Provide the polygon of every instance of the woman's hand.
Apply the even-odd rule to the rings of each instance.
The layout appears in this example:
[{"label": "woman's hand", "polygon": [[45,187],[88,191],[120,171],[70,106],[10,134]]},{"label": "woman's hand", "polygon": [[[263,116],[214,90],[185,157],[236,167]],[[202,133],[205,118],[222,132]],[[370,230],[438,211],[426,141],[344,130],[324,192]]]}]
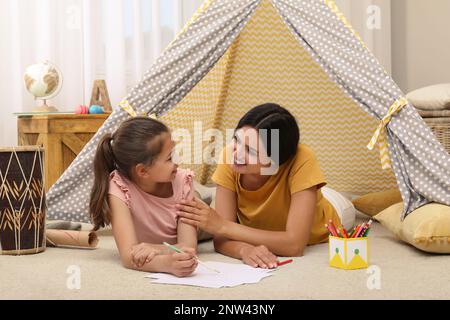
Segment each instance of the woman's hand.
[{"label": "woman's hand", "polygon": [[186,201],[182,200],[181,203],[176,205],[176,208],[180,217],[181,217],[180,221],[187,224],[197,227],[209,233],[214,235],[218,235],[222,232],[224,225],[225,221],[216,211],[196,197],[193,201]]},{"label": "woman's hand", "polygon": [[198,264],[197,260],[193,251],[189,250],[182,253],[174,253],[167,256],[168,262],[167,268],[167,272],[172,274],[178,277],[186,277],[192,274],[196,269]]},{"label": "woman's hand", "polygon": [[160,253],[160,250],[159,250],[155,248],[151,245],[146,243],[140,243],[140,244],[132,246],[131,251],[131,260],[134,266],[138,268],[142,268],[145,264],[150,262],[156,255]]},{"label": "woman's hand", "polygon": [[242,247],[241,252],[241,256],[244,263],[256,268],[259,267],[266,269],[269,268],[277,268],[277,257],[264,246],[263,245],[259,246],[249,246]]}]

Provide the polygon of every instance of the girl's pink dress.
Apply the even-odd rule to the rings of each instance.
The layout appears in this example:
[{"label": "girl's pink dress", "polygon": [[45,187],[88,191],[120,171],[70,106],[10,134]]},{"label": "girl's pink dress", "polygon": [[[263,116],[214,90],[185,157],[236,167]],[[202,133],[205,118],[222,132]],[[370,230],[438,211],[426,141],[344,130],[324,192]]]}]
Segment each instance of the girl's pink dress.
[{"label": "girl's pink dress", "polygon": [[145,192],[132,182],[124,177],[116,170],[110,174],[109,193],[123,201],[130,209],[133,220],[135,231],[139,242],[142,243],[162,244],[163,241],[173,244],[177,243],[177,232],[178,218],[176,211],[175,204],[179,203],[182,199],[192,200],[194,196],[193,180],[194,174],[191,170],[182,169],[178,169],[176,176],[172,182],[173,190],[173,196],[169,198],[160,198]]}]

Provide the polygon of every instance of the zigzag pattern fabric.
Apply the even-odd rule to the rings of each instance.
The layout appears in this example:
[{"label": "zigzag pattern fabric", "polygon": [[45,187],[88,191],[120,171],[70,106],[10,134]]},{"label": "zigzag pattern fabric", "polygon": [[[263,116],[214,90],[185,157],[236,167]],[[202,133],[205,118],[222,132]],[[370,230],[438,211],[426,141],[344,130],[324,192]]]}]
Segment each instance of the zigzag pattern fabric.
[{"label": "zigzag pattern fabric", "polygon": [[[127,110],[118,107],[65,173],[48,193],[49,218],[56,219],[89,222],[88,207],[90,189],[93,182],[92,163],[97,143],[103,134],[114,131],[131,114],[157,114],[171,129],[184,129],[190,132],[212,129],[233,129],[247,110],[261,103],[276,102],[287,108],[297,117],[301,131],[301,142],[311,146],[315,152],[331,187],[342,192],[365,193],[399,187],[405,203],[403,217],[418,207],[432,201],[450,205],[450,157],[411,105],[406,105],[396,114],[383,123],[378,143],[384,144],[382,163],[386,169],[393,165],[393,170],[381,170],[379,153],[369,151],[366,146],[391,106],[403,97],[402,92],[367,49],[331,0],[208,0],[137,85],[124,100],[122,104]],[[215,165],[197,164],[187,166],[195,171],[200,183],[209,183]],[[183,141],[198,151],[203,150],[209,141]]]}]

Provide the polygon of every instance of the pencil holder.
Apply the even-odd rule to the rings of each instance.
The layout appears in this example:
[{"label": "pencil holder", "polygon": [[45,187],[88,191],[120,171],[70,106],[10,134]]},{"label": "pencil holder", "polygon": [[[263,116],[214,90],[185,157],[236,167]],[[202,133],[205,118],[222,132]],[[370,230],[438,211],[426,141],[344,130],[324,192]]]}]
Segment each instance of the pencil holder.
[{"label": "pencil holder", "polygon": [[341,238],[330,236],[329,239],[329,263],[331,267],[347,270],[361,269],[368,268],[369,262],[369,256],[368,239],[367,237],[357,238]]}]

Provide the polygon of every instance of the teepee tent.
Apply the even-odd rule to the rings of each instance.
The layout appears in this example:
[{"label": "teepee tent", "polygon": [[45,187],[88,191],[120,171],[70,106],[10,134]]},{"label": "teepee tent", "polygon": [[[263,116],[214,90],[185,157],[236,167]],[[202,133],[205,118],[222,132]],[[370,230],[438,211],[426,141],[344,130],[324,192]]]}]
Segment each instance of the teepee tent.
[{"label": "teepee tent", "polygon": [[[85,222],[89,221],[88,208],[89,196],[93,181],[93,160],[97,144],[105,133],[115,131],[123,120],[138,114],[155,114],[171,128],[186,128],[192,133],[199,130],[197,123],[202,122],[201,130],[234,128],[245,112],[254,106],[267,102],[275,102],[287,108],[297,117],[301,132],[301,142],[312,147],[325,173],[330,187],[342,192],[365,193],[399,187],[404,203],[403,218],[417,208],[431,202],[450,205],[450,156],[397,86],[366,47],[331,0],[207,0],[177,37],[165,50],[143,79],[115,109],[105,123],[48,193],[48,218]],[[208,182],[214,167],[210,165],[193,165],[200,183]],[[193,142],[194,148],[203,148],[208,141]],[[380,152],[371,151],[378,143]]]}]

